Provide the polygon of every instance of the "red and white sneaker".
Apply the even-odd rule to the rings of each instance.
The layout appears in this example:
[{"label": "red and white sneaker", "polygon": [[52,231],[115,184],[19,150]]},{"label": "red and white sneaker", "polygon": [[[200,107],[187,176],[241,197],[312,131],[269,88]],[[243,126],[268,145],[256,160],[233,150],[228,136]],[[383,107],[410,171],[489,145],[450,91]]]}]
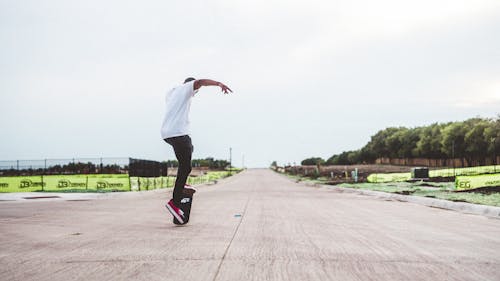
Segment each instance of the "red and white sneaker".
[{"label": "red and white sneaker", "polygon": [[173,199],[171,199],[166,205],[166,207],[171,214],[182,224],[184,224],[184,212],[174,204]]},{"label": "red and white sneaker", "polygon": [[188,196],[193,196],[193,195],[197,190],[193,187],[190,185],[187,184],[184,186],[183,193]]}]

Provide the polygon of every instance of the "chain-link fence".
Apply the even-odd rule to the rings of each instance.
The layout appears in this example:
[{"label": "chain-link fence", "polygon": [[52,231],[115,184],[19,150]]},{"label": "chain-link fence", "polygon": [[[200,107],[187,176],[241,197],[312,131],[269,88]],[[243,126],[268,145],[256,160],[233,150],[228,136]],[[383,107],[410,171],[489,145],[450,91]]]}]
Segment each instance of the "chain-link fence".
[{"label": "chain-link fence", "polygon": [[[22,160],[0,161],[0,176],[24,176],[47,175],[87,174],[125,174],[129,173],[130,163],[144,161],[151,163],[155,162],[158,167],[161,163],[154,161],[144,160],[140,160],[129,158],[72,158],[70,159],[50,159],[28,160]],[[147,166],[142,172],[146,173],[147,168],[151,168],[151,166]]]},{"label": "chain-link fence", "polygon": [[430,177],[444,177],[467,176],[478,175],[491,174],[500,173],[500,165],[491,165],[489,166],[479,166],[473,167],[457,168],[453,168],[437,169],[429,171]]},{"label": "chain-link fence", "polygon": [[[0,161],[0,192],[26,192],[49,191],[61,192],[86,191],[94,192],[127,191],[135,191],[174,187],[177,169],[172,167],[172,163],[130,158],[73,158],[68,159],[19,160],[7,161]],[[207,169],[197,169],[188,179],[188,184],[196,185],[215,181],[220,178],[226,177],[231,172],[223,171],[211,171]]]}]

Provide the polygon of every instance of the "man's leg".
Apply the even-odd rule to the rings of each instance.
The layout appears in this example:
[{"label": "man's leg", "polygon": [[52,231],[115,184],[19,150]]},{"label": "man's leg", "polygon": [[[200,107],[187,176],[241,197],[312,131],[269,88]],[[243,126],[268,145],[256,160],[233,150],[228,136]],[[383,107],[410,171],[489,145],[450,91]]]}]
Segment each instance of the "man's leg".
[{"label": "man's leg", "polygon": [[184,136],[169,138],[165,140],[165,141],[173,146],[176,157],[179,163],[175,185],[173,193],[173,199],[175,205],[180,206],[180,202],[182,198],[184,186],[191,171],[191,161],[193,149],[191,138],[186,135]]}]

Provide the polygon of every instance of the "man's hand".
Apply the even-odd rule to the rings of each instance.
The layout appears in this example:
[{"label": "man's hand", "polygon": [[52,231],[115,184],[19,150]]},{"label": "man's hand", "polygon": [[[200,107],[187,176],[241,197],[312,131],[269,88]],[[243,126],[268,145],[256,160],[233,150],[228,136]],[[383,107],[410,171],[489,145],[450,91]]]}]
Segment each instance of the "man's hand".
[{"label": "man's hand", "polygon": [[224,84],[220,82],[208,79],[199,79],[194,82],[194,90],[198,90],[200,87],[205,86],[219,86],[224,94],[228,94],[233,92],[232,91],[229,87]]},{"label": "man's hand", "polygon": [[221,89],[221,91],[225,94],[229,94],[231,92],[232,94],[232,90],[229,87],[224,84],[220,82],[219,81],[219,85],[218,85]]}]

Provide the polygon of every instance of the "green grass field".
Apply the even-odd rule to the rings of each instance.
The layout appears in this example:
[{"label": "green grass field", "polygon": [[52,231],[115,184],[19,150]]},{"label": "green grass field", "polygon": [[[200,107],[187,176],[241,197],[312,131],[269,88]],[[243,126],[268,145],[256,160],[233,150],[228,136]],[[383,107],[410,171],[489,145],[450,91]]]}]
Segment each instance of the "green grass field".
[{"label": "green grass field", "polygon": [[[357,189],[369,190],[406,195],[418,196],[441,199],[457,202],[465,202],[469,203],[500,207],[500,192],[495,191],[489,192],[461,191],[457,192],[455,186],[455,182],[393,182],[389,183],[342,183],[335,186]],[[286,175],[290,178],[297,182],[302,181],[326,185],[330,179],[324,177],[314,180],[304,177],[293,175]]]},{"label": "green grass field", "polygon": [[465,202],[500,207],[500,192],[483,193],[468,191],[455,192],[455,182],[435,183],[422,183],[418,182],[416,183],[398,182],[396,183],[345,183],[336,185],[340,187],[379,191],[407,195],[420,196],[448,200],[458,202]]}]

